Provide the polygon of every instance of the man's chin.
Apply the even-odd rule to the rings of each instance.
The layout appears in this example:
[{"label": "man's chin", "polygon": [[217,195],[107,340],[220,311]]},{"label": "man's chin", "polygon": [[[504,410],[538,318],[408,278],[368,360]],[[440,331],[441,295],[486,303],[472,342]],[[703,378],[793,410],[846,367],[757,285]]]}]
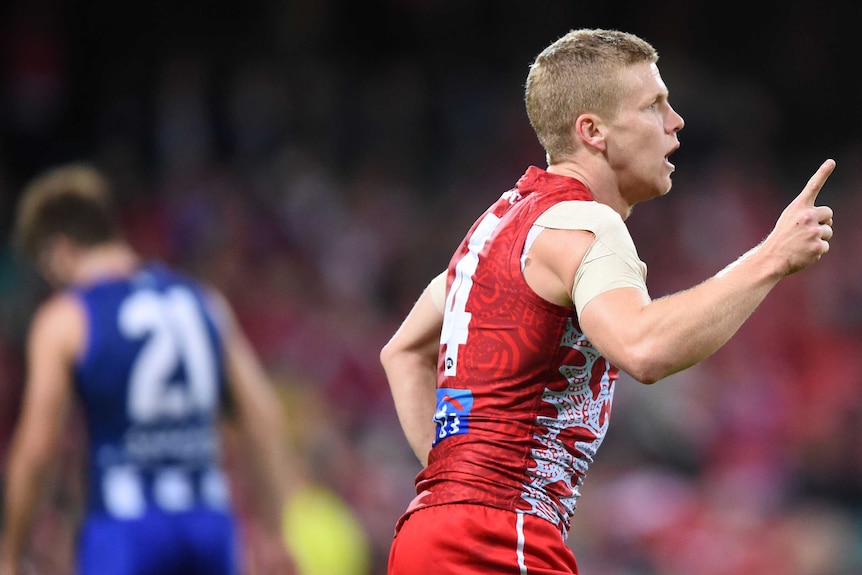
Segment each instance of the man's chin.
[{"label": "man's chin", "polygon": [[669,176],[666,184],[663,188],[664,191],[657,195],[662,196],[663,196],[667,194],[672,190],[673,184],[673,183]]}]

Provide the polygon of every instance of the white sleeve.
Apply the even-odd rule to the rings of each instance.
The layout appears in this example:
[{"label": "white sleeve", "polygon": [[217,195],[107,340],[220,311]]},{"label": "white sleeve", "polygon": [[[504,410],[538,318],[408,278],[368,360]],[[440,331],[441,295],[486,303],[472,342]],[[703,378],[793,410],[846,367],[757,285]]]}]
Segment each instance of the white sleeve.
[{"label": "white sleeve", "polygon": [[591,231],[596,238],[586,253],[576,273],[573,284],[572,299],[579,315],[587,303],[596,296],[610,290],[623,287],[633,287],[647,292],[646,281],[646,265],[640,260],[634,243],[621,217],[608,206],[597,202],[567,201],[552,206],[537,219],[535,224],[547,228]]}]

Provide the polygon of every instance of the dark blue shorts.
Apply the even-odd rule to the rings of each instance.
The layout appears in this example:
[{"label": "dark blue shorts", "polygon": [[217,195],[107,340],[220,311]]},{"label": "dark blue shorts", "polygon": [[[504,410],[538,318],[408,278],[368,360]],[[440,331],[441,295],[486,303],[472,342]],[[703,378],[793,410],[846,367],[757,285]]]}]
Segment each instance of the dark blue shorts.
[{"label": "dark blue shorts", "polygon": [[212,510],[196,510],[179,513],[151,513],[139,519],[121,520],[105,515],[91,515],[86,518],[79,536],[78,555],[78,574],[83,575],[237,575],[239,571],[239,554],[236,525],[231,515]]}]

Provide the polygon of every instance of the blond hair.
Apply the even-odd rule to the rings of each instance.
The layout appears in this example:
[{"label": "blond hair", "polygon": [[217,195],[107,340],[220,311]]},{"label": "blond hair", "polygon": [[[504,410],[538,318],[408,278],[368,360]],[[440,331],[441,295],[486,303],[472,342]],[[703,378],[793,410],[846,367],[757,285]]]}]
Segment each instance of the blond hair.
[{"label": "blond hair", "polygon": [[641,63],[655,63],[658,59],[658,53],[649,43],[631,33],[600,29],[581,29],[571,31],[554,42],[541,52],[532,64],[526,81],[525,100],[529,120],[551,163],[571,155],[574,151],[571,130],[576,119],[583,113],[594,113],[613,119],[622,95],[620,72],[628,66]]},{"label": "blond hair", "polygon": [[119,238],[119,228],[114,216],[109,183],[106,177],[94,167],[83,163],[76,163],[53,168],[36,177],[24,188],[18,206],[13,234],[15,247],[27,258],[35,262],[48,242],[57,235],[61,234],[83,246],[96,245]]}]

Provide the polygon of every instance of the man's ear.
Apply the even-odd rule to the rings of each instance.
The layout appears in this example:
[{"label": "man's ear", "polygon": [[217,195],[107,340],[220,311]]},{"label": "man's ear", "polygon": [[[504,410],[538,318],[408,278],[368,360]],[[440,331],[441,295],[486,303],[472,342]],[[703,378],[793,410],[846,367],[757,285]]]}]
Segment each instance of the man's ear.
[{"label": "man's ear", "polygon": [[580,140],[587,146],[602,152],[606,150],[607,145],[605,137],[607,128],[600,118],[596,114],[586,113],[580,115],[575,121],[573,128],[574,137]]},{"label": "man's ear", "polygon": [[81,250],[77,244],[77,243],[64,234],[59,233],[51,238],[52,250],[58,256],[64,260],[69,260],[77,256]]},{"label": "man's ear", "polygon": [[46,241],[38,262],[38,268],[47,281],[54,285],[62,285],[66,282],[80,251],[76,243],[63,234],[57,233]]}]

